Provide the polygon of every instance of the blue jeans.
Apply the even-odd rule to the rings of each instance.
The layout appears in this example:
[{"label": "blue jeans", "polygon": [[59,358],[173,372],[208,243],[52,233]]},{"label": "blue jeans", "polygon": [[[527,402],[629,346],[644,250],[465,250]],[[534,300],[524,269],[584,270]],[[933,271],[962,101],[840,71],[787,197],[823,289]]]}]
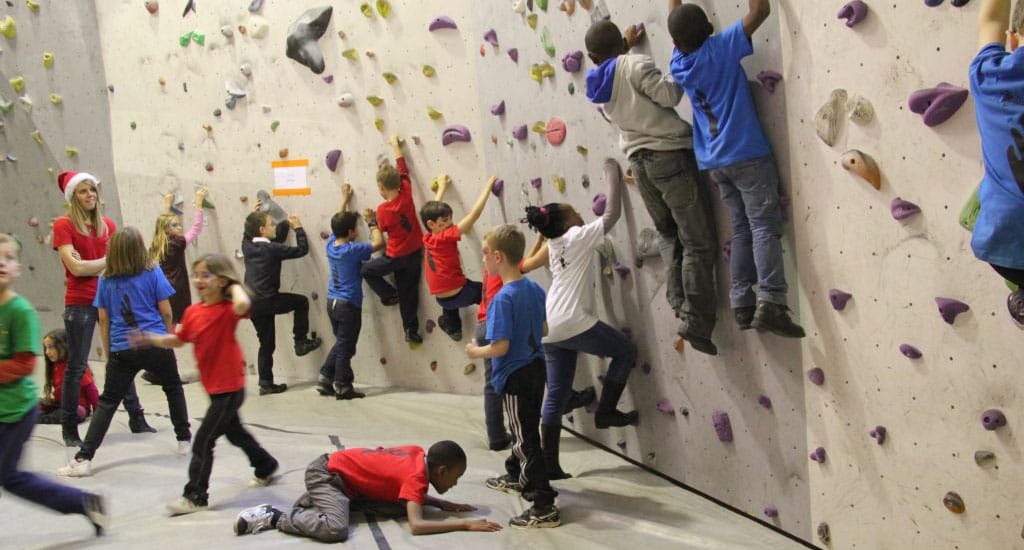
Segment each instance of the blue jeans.
[{"label": "blue jeans", "polygon": [[[731,280],[730,301],[733,308],[755,306],[758,300],[785,305],[788,288],[785,277],[781,240],[781,215],[779,193],[779,179],[773,157],[767,156],[707,171],[708,178],[719,186],[722,200],[729,210],[733,231],[731,246]],[[755,283],[759,286],[756,297],[752,288]]]},{"label": "blue jeans", "polygon": [[636,362],[637,348],[623,333],[600,321],[593,327],[582,333],[563,341],[543,344],[546,360],[547,393],[543,404],[541,425],[559,425],[562,413],[572,393],[572,386],[579,352],[612,358],[604,380],[624,384]]},{"label": "blue jeans", "polygon": [[467,281],[458,294],[445,298],[437,298],[437,302],[442,308],[442,315],[439,320],[439,323],[446,332],[461,332],[462,328],[462,323],[460,309],[475,304],[479,304],[482,298],[483,290],[482,283],[475,281]]},{"label": "blue jeans", "polygon": [[[80,420],[77,412],[79,401],[81,379],[88,365],[88,360],[95,327],[98,320],[98,309],[91,306],[65,306],[63,317],[67,339],[67,365],[62,384],[61,414],[62,424],[66,427],[77,427]],[[141,412],[142,409],[133,380],[123,397],[125,409],[130,412]]]},{"label": "blue jeans", "polygon": [[362,319],[360,307],[343,300],[327,299],[327,311],[336,340],[319,372],[321,376],[339,386],[351,386],[354,380],[354,375],[351,365],[351,360],[355,353],[361,329]]},{"label": "blue jeans", "polygon": [[34,407],[24,416],[15,423],[0,423],[0,485],[10,493],[26,500],[65,514],[73,513],[84,514],[83,499],[85,493],[76,488],[53,482],[36,474],[18,470],[17,466],[25,443],[31,434],[39,414],[38,408]]},{"label": "blue jeans", "polygon": [[[505,422],[501,395],[496,392],[491,381],[492,359],[484,359],[484,406],[486,430],[489,444],[494,445],[507,440],[509,435],[505,428]],[[476,326],[475,333],[476,346],[487,346],[490,342],[486,337],[486,322],[481,322]]]}]

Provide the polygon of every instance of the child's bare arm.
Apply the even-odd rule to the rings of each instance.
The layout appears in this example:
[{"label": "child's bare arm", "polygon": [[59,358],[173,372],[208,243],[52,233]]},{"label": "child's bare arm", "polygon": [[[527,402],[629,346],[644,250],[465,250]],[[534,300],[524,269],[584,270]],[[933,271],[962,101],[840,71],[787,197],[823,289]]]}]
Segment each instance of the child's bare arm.
[{"label": "child's bare arm", "polygon": [[458,223],[460,233],[464,234],[472,230],[475,223],[480,217],[492,190],[494,184],[497,180],[497,176],[492,176],[484,186],[480,195],[470,212]]},{"label": "child's bare arm", "polygon": [[482,519],[460,519],[441,521],[423,519],[422,505],[410,500],[407,504],[407,517],[411,532],[414,536],[444,533],[455,531],[498,531],[502,529],[501,525]]},{"label": "child's bare arm", "polygon": [[979,12],[978,20],[979,24],[979,48],[994,42],[1003,42],[1009,29],[1010,7],[1010,0],[984,0]]},{"label": "child's bare arm", "polygon": [[98,308],[98,324],[100,328],[101,336],[101,341],[104,351],[109,358],[110,346],[110,320],[108,312],[105,308]]},{"label": "child's bare arm", "polygon": [[163,196],[163,209],[162,214],[171,214],[172,210],[174,195],[173,193],[169,193]]},{"label": "child's bare arm", "polygon": [[129,344],[134,347],[140,347],[150,345],[162,348],[175,348],[183,346],[185,342],[181,340],[174,334],[159,334],[145,332],[141,333],[134,333],[129,335]]},{"label": "child's bare arm", "polygon": [[536,269],[547,265],[549,260],[549,250],[546,241],[542,235],[538,235],[538,238],[533,248],[520,265],[520,272],[526,274]]},{"label": "child's bare arm", "polygon": [[483,359],[503,356],[507,354],[510,346],[510,339],[502,339],[492,342],[485,346],[477,346],[472,342],[466,345],[467,356],[473,359]]},{"label": "child's bare arm", "polygon": [[771,10],[769,0],[749,0],[749,8],[748,12],[744,17],[742,23],[744,31],[748,38],[752,36],[755,31],[761,26],[770,14]]},{"label": "child's bare arm", "polygon": [[248,294],[242,285],[236,283],[231,285],[228,289],[231,297],[233,312],[240,317],[248,313],[251,307],[251,300]]},{"label": "child's bare arm", "polygon": [[383,234],[378,226],[374,210],[367,208],[361,213],[369,228],[371,241],[372,251],[377,252],[385,247],[385,242]]},{"label": "child's bare arm", "polygon": [[346,180],[342,187],[342,199],[339,208],[338,212],[345,212],[348,210],[353,191],[349,181]]},{"label": "child's bare arm", "polygon": [[434,200],[437,201],[441,201],[445,192],[451,183],[451,179],[449,175],[445,174],[440,174],[437,179],[437,188]]},{"label": "child's bare arm", "polygon": [[401,146],[401,142],[400,138],[396,135],[392,135],[389,139],[389,143],[392,147],[396,159],[404,157]]},{"label": "child's bare arm", "polygon": [[173,332],[173,313],[168,299],[165,299],[158,302],[158,309],[162,319],[168,332]]}]

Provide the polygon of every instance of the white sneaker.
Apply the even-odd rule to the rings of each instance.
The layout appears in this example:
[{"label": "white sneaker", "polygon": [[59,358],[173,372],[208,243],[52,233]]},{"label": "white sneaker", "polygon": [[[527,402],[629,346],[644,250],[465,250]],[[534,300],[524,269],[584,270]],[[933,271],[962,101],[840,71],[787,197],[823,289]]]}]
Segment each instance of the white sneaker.
[{"label": "white sneaker", "polygon": [[208,506],[204,504],[198,504],[183,496],[167,504],[166,508],[170,512],[171,516],[175,516],[189,514],[207,509]]},{"label": "white sneaker", "polygon": [[66,466],[59,468],[56,472],[57,476],[72,477],[87,477],[92,476],[91,465],[91,460],[80,460],[72,459]]},{"label": "white sneaker", "polygon": [[234,527],[236,535],[250,534],[254,534],[265,530],[274,529],[273,519],[276,514],[280,514],[280,512],[267,503],[241,511],[237,517],[236,522]]},{"label": "white sneaker", "polygon": [[179,455],[188,455],[191,450],[191,441],[178,441],[177,446],[176,453]]}]

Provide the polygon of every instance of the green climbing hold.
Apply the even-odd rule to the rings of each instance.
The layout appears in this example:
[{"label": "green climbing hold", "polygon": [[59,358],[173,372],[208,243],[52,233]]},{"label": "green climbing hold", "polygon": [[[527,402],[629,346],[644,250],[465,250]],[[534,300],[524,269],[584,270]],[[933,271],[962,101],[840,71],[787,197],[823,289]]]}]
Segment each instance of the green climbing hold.
[{"label": "green climbing hold", "polygon": [[537,6],[541,11],[545,11],[546,13],[548,6],[548,0],[535,0],[535,2]]},{"label": "green climbing hold", "polygon": [[547,135],[547,124],[543,121],[539,121],[534,123],[531,127],[531,131],[532,131],[541,135]]},{"label": "green climbing hold", "polygon": [[376,128],[379,132],[384,132],[385,122],[384,120],[380,118],[376,118],[374,122],[374,124]]},{"label": "green climbing hold", "polygon": [[77,156],[78,152],[79,151],[75,148],[70,146],[66,146],[65,151],[66,155],[69,157],[73,157]]},{"label": "green climbing hold", "polygon": [[54,64],[54,54],[50,52],[44,52],[43,57],[43,66],[46,68],[52,68]]},{"label": "green climbing hold", "polygon": [[394,73],[388,72],[384,72],[382,75],[386,82],[390,85],[394,84],[397,80],[398,78]]},{"label": "green climbing hold", "polygon": [[368,18],[372,18],[373,14],[373,10],[369,3],[364,3],[360,5],[360,10],[363,15]]},{"label": "green climbing hold", "polygon": [[433,107],[428,107],[427,112],[428,116],[433,120],[437,120],[443,117],[442,113]]},{"label": "green climbing hold", "polygon": [[587,147],[580,145],[578,145],[576,149],[578,153],[584,156],[586,156],[589,152]]},{"label": "green climbing hold", "polygon": [[378,96],[371,95],[366,97],[367,100],[372,106],[377,107],[384,103],[384,99]]},{"label": "green climbing hold", "polygon": [[19,93],[23,91],[25,87],[25,81],[23,76],[19,76],[10,79],[9,81],[10,85],[14,91]]},{"label": "green climbing hold", "polygon": [[201,207],[205,209],[215,210],[215,205],[206,197],[204,197],[201,204]]},{"label": "green climbing hold", "polygon": [[135,121],[132,121],[130,124],[130,128],[133,130],[135,130],[137,127],[137,125]]},{"label": "green climbing hold", "polygon": [[342,51],[342,56],[350,60],[354,61],[358,60],[359,55],[357,50],[354,48],[350,48]]},{"label": "green climbing hold", "polygon": [[193,31],[191,37],[193,42],[201,46],[205,46],[205,34],[198,31]]},{"label": "green climbing hold", "polygon": [[537,14],[531,14],[527,15],[527,22],[531,29],[536,30],[538,18]]},{"label": "green climbing hold", "polygon": [[1,19],[0,20],[0,34],[3,34],[6,38],[11,39],[16,38],[16,24],[14,18],[8,15]]},{"label": "green climbing hold", "polygon": [[424,76],[430,78],[436,76],[436,70],[432,66],[428,65],[423,65],[422,72]]},{"label": "green climbing hold", "polygon": [[179,44],[183,47],[188,46],[192,38],[193,31],[189,31],[182,34],[179,39]]},{"label": "green climbing hold", "polygon": [[556,52],[556,51],[550,32],[547,26],[544,26],[541,32],[541,42],[543,47],[545,51],[549,57],[554,57]]},{"label": "green climbing hold", "polygon": [[978,197],[978,188],[976,188],[961,210],[959,217],[959,224],[965,229],[969,231],[973,231],[980,209],[980,201]]},{"label": "green climbing hold", "polygon": [[8,101],[1,97],[0,98],[0,113],[8,113],[12,110],[14,105],[13,101]]},{"label": "green climbing hold", "polygon": [[559,176],[552,176],[552,180],[555,187],[559,192],[564,194],[566,189],[566,180]]},{"label": "green climbing hold", "polygon": [[277,128],[279,127],[280,123],[278,120],[273,120],[270,126],[272,132],[276,132]]},{"label": "green climbing hold", "polygon": [[573,82],[568,83],[568,92],[570,95],[574,95],[575,91],[575,86]]},{"label": "green climbing hold", "polygon": [[381,17],[386,19],[390,14],[391,10],[391,6],[387,0],[376,0],[376,6],[377,10]]}]

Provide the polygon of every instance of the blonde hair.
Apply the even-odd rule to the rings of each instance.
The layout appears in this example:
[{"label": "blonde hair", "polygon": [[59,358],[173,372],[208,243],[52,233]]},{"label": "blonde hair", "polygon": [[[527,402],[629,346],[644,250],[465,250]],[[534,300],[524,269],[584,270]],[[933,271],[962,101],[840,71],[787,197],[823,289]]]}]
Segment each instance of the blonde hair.
[{"label": "blonde hair", "polygon": [[507,224],[496,227],[486,234],[484,238],[486,243],[491,250],[501,252],[511,264],[518,265],[523,257],[525,249],[525,236],[515,225]]},{"label": "blonde hair", "polygon": [[[73,195],[69,205],[68,217],[78,232],[83,235],[92,236],[103,237],[107,235],[107,226],[103,218],[99,187],[94,181],[86,180],[78,184],[79,186],[84,185],[90,185],[95,189],[97,196],[96,207],[91,211],[87,211],[83,209],[78,200],[76,195]],[[91,225],[92,231],[88,231]]]},{"label": "blonde hair", "polygon": [[209,253],[203,255],[192,263],[193,272],[200,263],[205,263],[207,270],[215,276],[226,279],[228,282],[224,289],[224,298],[230,298],[229,287],[234,284],[238,285],[248,293],[248,291],[231,260],[227,257],[221,254],[213,253]]},{"label": "blonde hair", "polygon": [[388,162],[385,162],[379,166],[377,174],[377,181],[380,186],[388,190],[398,190],[401,186],[401,176],[396,167]]},{"label": "blonde hair", "polygon": [[12,244],[14,247],[16,256],[20,259],[20,255],[22,247],[20,241],[15,237],[11,234],[7,233],[0,233],[0,245],[7,244]]},{"label": "blonde hair", "polygon": [[142,235],[138,229],[132,226],[126,226],[117,231],[111,236],[108,246],[108,252],[106,258],[106,268],[103,275],[104,279],[120,276],[134,276],[155,267],[155,263],[148,258]]},{"label": "blonde hair", "polygon": [[156,263],[162,263],[166,256],[170,240],[167,231],[171,223],[180,221],[177,215],[172,213],[165,213],[158,216],[156,222],[154,234],[149,250],[149,258]]}]

